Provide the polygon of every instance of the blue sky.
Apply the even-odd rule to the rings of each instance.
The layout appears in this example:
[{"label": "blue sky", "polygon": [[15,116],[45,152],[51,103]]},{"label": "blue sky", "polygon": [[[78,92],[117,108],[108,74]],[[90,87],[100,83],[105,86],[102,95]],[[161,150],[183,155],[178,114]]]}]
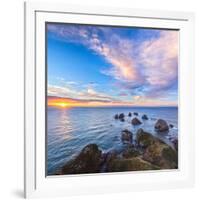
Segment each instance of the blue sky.
[{"label": "blue sky", "polygon": [[95,26],[51,23],[47,25],[47,57],[48,79],[48,96],[61,97],[71,101],[89,105],[115,105],[158,106],[172,106],[177,105],[178,69],[178,31],[151,29],[147,29],[128,27]]}]

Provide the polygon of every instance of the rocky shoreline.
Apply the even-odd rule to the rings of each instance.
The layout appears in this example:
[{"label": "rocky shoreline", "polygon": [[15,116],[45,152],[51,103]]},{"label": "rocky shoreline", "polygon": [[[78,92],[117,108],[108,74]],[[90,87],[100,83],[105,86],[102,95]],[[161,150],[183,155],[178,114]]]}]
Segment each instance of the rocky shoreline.
[{"label": "rocky shoreline", "polygon": [[[89,144],[84,147],[81,151],[78,156],[68,162],[63,166],[55,173],[56,175],[75,174],[99,173],[114,172],[137,171],[151,170],[170,169],[178,169],[178,139],[174,139],[172,142],[173,146],[169,145],[160,139],[154,136],[150,133],[140,128],[137,132],[134,139],[133,134],[130,130],[124,129],[119,135],[124,146],[123,150],[119,151],[113,150],[108,152],[104,152],[99,148],[97,144]],[[154,125],[155,131],[161,134],[168,132],[170,128],[174,128],[172,124],[168,124],[164,119],[158,119]],[[139,113],[134,112],[134,113],[129,112],[127,116],[130,117],[134,116],[131,122],[133,126],[140,126],[143,122],[138,119]],[[125,121],[125,114],[121,113],[114,116],[115,120]],[[141,118],[143,120],[149,120],[148,116],[144,114]]]}]

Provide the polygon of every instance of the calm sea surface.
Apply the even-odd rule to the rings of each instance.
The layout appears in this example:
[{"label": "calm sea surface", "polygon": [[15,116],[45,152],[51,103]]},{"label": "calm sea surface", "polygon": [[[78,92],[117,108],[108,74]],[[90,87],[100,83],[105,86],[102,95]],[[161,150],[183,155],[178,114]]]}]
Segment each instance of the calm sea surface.
[{"label": "calm sea surface", "polygon": [[[81,150],[85,146],[90,143],[95,143],[105,152],[109,151],[113,149],[118,150],[122,149],[123,145],[121,141],[121,130],[127,129],[131,131],[135,134],[138,129],[141,128],[155,135],[170,144],[169,138],[178,138],[178,107],[136,107],[128,107],[86,108],[57,108],[49,107],[47,113],[47,165],[48,175],[52,174],[68,161],[75,157]],[[169,133],[163,135],[159,134],[154,131],[154,125],[157,119],[161,118],[174,125],[174,128],[170,129]],[[131,123],[132,117],[127,116],[129,112],[138,112],[139,114],[138,118],[141,119],[142,114],[147,114],[150,120],[143,121],[142,125],[134,127]],[[125,122],[121,122],[113,118],[116,113],[125,113]]]}]

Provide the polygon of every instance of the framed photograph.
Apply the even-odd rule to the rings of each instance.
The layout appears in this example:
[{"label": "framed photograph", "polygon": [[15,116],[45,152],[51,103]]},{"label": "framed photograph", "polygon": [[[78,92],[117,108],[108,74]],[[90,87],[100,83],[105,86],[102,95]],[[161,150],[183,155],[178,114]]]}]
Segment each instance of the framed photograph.
[{"label": "framed photograph", "polygon": [[75,6],[62,4],[44,3],[31,3],[25,3],[25,182],[25,197],[76,195],[158,189],[192,186],[194,182],[194,52],[193,13],[149,11],[128,9]]}]

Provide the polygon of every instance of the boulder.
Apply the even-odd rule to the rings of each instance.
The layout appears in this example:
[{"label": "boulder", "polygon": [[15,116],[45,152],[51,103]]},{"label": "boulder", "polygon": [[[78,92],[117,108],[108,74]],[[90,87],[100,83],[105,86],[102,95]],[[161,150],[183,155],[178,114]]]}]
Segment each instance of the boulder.
[{"label": "boulder", "polygon": [[120,121],[123,122],[126,120],[123,118],[121,118]]},{"label": "boulder", "polygon": [[175,126],[171,124],[170,125],[169,123],[169,127],[172,128]]},{"label": "boulder", "polygon": [[151,145],[147,147],[143,155],[143,159],[153,164],[158,166],[162,169],[176,169],[178,165],[178,157],[177,152],[168,145],[164,143],[161,143],[157,141]]},{"label": "boulder", "polygon": [[143,160],[142,158],[138,157],[134,157],[132,158],[127,159],[121,158],[117,158],[110,161],[107,166],[107,172],[116,172],[133,171],[151,170],[155,170],[160,169],[158,166],[152,165],[152,164],[148,162]]},{"label": "boulder", "polygon": [[131,123],[134,125],[139,125],[143,123],[139,120],[139,119],[135,117],[135,118],[132,119]]},{"label": "boulder", "polygon": [[145,148],[149,146],[155,142],[157,140],[159,140],[153,136],[153,135],[149,133],[144,131],[143,129],[139,129],[136,134],[136,142],[140,147]]},{"label": "boulder", "polygon": [[128,147],[123,150],[122,154],[123,158],[131,158],[136,157],[140,155],[140,153],[133,145],[129,145]]},{"label": "boulder", "polygon": [[124,119],[125,115],[122,113],[120,114],[119,115],[119,119]]},{"label": "boulder", "polygon": [[115,150],[111,150],[113,151],[110,151],[106,153],[104,159],[105,157],[104,162],[106,165],[111,161],[111,160],[116,159],[118,154],[117,153]]},{"label": "boulder", "polygon": [[130,118],[132,115],[130,111],[128,115]]},{"label": "boulder", "polygon": [[76,158],[72,160],[67,163],[62,167],[61,172],[63,174],[72,174],[91,173],[96,173],[100,171],[100,167],[102,160],[102,153],[101,151],[96,144],[90,144],[86,146],[85,146],[80,153]]},{"label": "boulder", "polygon": [[132,113],[136,116],[138,116],[138,113],[136,112]]},{"label": "boulder", "polygon": [[145,113],[142,117],[143,120],[148,120],[148,118],[146,114]]},{"label": "boulder", "polygon": [[162,169],[176,169],[178,165],[178,155],[176,151],[170,146],[154,136],[149,133],[144,131],[141,129],[139,129],[136,136],[136,141],[139,146],[143,148],[143,154],[142,158],[146,161],[147,161],[154,165],[158,166]]},{"label": "boulder", "polygon": [[119,119],[119,117],[117,113],[114,117],[115,119]]},{"label": "boulder", "polygon": [[160,119],[156,122],[155,127],[156,131],[160,132],[164,132],[169,131],[169,127],[166,121],[162,119]]},{"label": "boulder", "polygon": [[123,143],[132,143],[133,137],[133,133],[129,131],[126,129],[124,130],[123,130],[121,135],[121,139]]}]

